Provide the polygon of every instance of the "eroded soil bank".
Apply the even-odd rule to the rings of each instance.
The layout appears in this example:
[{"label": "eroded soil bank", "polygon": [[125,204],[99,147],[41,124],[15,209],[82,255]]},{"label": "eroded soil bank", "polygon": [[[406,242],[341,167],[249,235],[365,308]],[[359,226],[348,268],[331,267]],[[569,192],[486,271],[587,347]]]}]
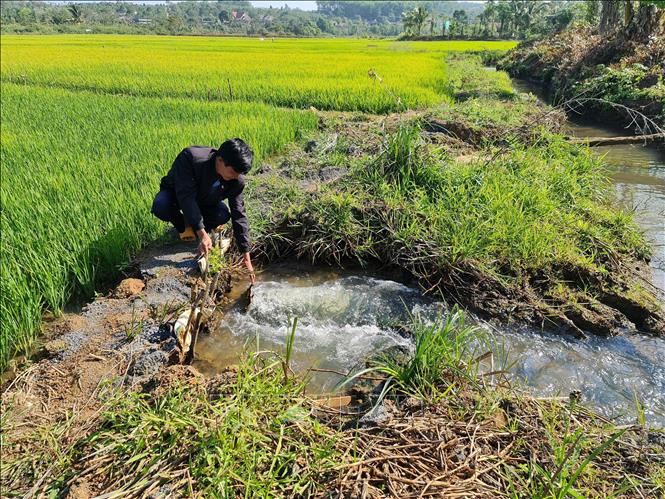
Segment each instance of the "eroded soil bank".
[{"label": "eroded soil bank", "polygon": [[[654,125],[665,126],[665,94],[663,90],[663,76],[665,69],[665,35],[662,21],[652,36],[641,39],[634,38],[625,30],[619,29],[612,33],[603,35],[590,28],[580,28],[568,30],[546,39],[521,44],[498,63],[499,68],[518,78],[526,79],[542,87],[546,95],[557,104],[568,101],[567,111],[592,115],[600,121],[624,126],[641,134],[655,133]],[[631,114],[628,108],[638,111],[642,115]]]}]

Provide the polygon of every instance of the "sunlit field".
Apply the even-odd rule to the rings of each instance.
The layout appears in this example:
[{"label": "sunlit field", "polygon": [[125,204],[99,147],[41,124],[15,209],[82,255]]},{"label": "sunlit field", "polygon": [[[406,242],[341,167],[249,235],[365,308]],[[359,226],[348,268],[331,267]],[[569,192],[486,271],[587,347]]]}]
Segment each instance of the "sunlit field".
[{"label": "sunlit field", "polygon": [[117,275],[118,267],[141,247],[157,237],[162,226],[148,213],[151,200],[177,152],[191,144],[217,145],[226,137],[241,136],[253,146],[258,161],[316,126],[316,117],[308,108],[384,113],[452,101],[457,91],[445,61],[448,52],[509,49],[513,42],[403,42],[376,40],[267,39],[136,36],[61,36],[2,36],[1,48],[2,108],[2,257],[0,363],[4,364],[15,352],[26,350],[35,337],[43,310],[58,311],[74,296],[89,297],[99,285]]},{"label": "sunlit field", "polygon": [[143,96],[178,96],[221,101],[237,100],[265,102],[276,106],[361,111],[379,113],[432,105],[448,98],[445,90],[444,57],[448,52],[498,50],[506,50],[515,46],[514,42],[457,41],[443,42],[400,42],[384,40],[212,38],[205,37],[101,36],[7,36],[2,38],[2,81]]},{"label": "sunlit field", "polygon": [[2,182],[1,186],[2,218],[2,274],[0,300],[2,323],[0,346],[3,362],[11,351],[25,349],[32,339],[43,309],[58,311],[73,294],[90,297],[96,286],[117,274],[117,264],[124,262],[145,243],[157,237],[162,226],[149,212],[152,198],[158,189],[160,179],[180,150],[192,144],[218,145],[226,136],[241,136],[253,145],[258,160],[316,125],[316,117],[308,111],[278,109],[259,103],[205,103],[200,101],[102,95],[58,89],[2,84]]}]

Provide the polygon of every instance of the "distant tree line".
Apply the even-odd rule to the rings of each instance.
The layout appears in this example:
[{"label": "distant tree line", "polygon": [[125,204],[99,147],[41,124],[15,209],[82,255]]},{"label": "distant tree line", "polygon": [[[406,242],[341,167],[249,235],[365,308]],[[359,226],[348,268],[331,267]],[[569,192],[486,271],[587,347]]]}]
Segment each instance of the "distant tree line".
[{"label": "distant tree line", "polygon": [[405,38],[433,37],[461,39],[467,38],[500,39],[523,39],[547,35],[565,28],[575,19],[582,19],[586,16],[587,2],[576,0],[489,0],[483,4],[483,10],[473,17],[464,9],[457,7],[450,13],[438,13],[422,5],[402,14]]},{"label": "distant tree line", "polygon": [[636,36],[644,37],[653,32],[661,17],[657,15],[658,7],[665,7],[665,0],[486,0],[482,11],[478,15],[470,16],[467,11],[456,7],[452,13],[442,13],[427,9],[427,1],[402,13],[402,21],[404,28],[404,37],[412,39],[425,38],[439,38],[458,39],[471,38],[494,39],[526,39],[545,36],[561,31],[575,22],[584,23],[597,27],[602,34],[622,28]]},{"label": "distant tree line", "polygon": [[468,2],[404,1],[317,1],[317,10],[312,12],[291,8],[287,5],[281,8],[255,8],[247,1],[229,1],[201,2],[191,1],[159,3],[103,2],[56,3],[39,1],[0,1],[1,33],[52,33],[65,32],[245,35],[250,36],[329,36],[382,37],[465,39],[525,39],[544,36],[563,30],[573,22],[589,23],[606,32],[623,27],[637,33],[651,33],[655,21],[654,12],[665,0],[489,0],[484,3]]},{"label": "distant tree line", "polygon": [[453,6],[466,8],[473,17],[483,11],[482,4],[467,2],[454,3],[442,2],[385,2],[381,1],[317,2],[318,11],[304,11],[286,6],[282,8],[256,8],[246,1],[230,1],[200,2],[190,1],[149,4],[126,2],[101,2],[55,3],[39,1],[4,1],[0,2],[0,17],[2,33],[56,33],[60,32],[190,34],[204,34],[264,36],[322,36],[395,37],[402,32],[402,13],[420,4],[437,13],[452,13]]}]

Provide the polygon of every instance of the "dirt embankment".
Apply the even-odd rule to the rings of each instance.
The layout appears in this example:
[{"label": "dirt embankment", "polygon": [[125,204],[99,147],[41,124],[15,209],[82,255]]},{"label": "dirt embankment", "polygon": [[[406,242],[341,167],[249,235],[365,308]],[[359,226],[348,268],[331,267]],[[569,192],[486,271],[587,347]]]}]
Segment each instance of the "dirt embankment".
[{"label": "dirt embankment", "polygon": [[507,71],[511,76],[528,80],[541,86],[552,101],[556,103],[568,102],[568,110],[587,114],[605,122],[612,122],[634,128],[640,134],[655,133],[653,124],[629,112],[623,106],[636,110],[661,127],[665,127],[665,33],[658,33],[646,40],[632,40],[621,30],[606,36],[588,28],[578,28],[565,31],[543,40],[522,43],[499,62],[498,68]]}]

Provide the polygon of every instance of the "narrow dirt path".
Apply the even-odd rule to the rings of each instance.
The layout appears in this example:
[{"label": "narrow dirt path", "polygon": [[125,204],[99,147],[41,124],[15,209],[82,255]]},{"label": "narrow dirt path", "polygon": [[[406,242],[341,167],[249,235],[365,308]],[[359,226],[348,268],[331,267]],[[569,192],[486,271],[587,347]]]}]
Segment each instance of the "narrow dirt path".
[{"label": "narrow dirt path", "polygon": [[21,372],[12,380],[6,382],[2,392],[2,406],[8,411],[10,427],[22,427],[27,431],[39,425],[64,421],[73,428],[78,428],[79,437],[83,434],[101,407],[104,389],[109,385],[138,388],[164,366],[177,361],[176,341],[165,323],[189,302],[192,284],[198,275],[193,257],[194,246],[190,244],[176,243],[147,249],[136,260],[137,277],[124,279],[109,295],[99,297],[75,314],[67,314],[48,325],[56,338],[45,345],[44,358]]}]

